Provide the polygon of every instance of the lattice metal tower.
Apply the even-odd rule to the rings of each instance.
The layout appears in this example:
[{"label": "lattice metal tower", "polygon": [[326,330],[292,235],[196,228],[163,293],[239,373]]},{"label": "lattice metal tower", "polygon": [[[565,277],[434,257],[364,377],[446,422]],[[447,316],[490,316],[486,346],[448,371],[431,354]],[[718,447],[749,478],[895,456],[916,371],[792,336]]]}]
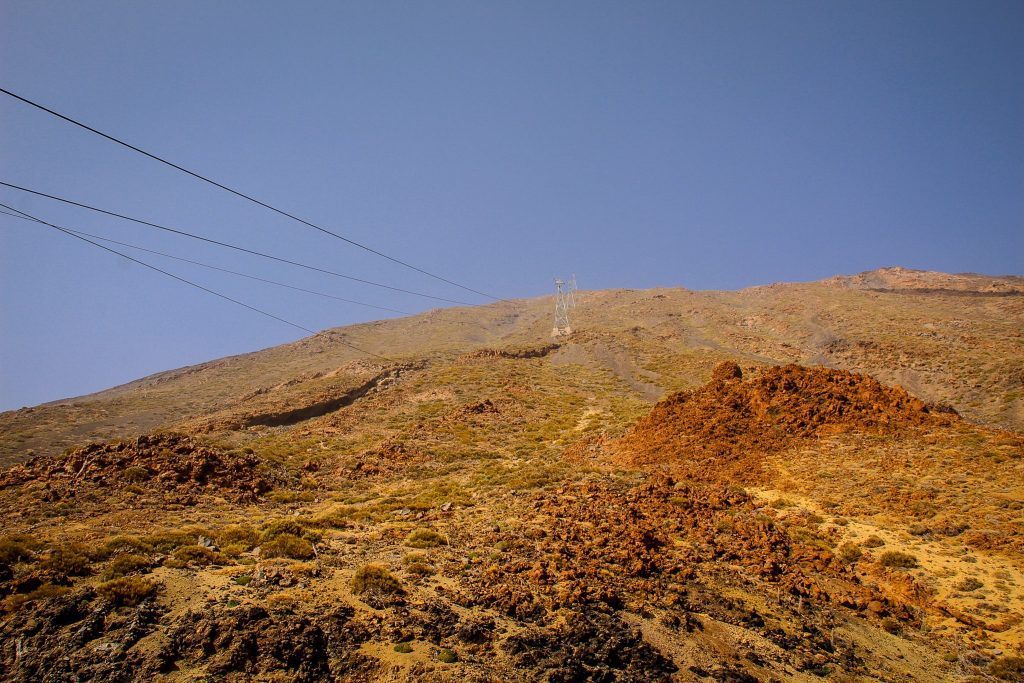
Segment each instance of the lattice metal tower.
[{"label": "lattice metal tower", "polygon": [[554,280],[555,286],[555,305],[554,326],[552,332],[552,337],[559,337],[571,335],[571,328],[568,315],[569,309],[574,307],[574,298],[570,286],[563,280],[557,278]]}]

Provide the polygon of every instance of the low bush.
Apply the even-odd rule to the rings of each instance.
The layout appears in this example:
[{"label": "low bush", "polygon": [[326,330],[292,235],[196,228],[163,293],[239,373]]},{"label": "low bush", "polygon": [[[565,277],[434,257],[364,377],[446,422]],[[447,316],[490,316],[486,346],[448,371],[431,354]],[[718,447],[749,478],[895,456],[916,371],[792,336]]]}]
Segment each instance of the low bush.
[{"label": "low bush", "polygon": [[189,527],[179,530],[170,530],[158,532],[142,537],[142,541],[147,544],[156,552],[165,553],[171,552],[180,547],[194,545],[200,536],[212,537],[212,535],[207,529],[200,527]]},{"label": "low bush", "polygon": [[988,670],[991,675],[1002,680],[1011,681],[1019,681],[1024,680],[1024,657],[1014,656],[1002,656],[989,664]]},{"label": "low bush", "polygon": [[437,658],[439,662],[446,663],[454,663],[458,661],[458,657],[456,653],[449,649],[442,649],[438,654]]},{"label": "low bush", "polygon": [[398,643],[393,648],[395,652],[400,653],[411,653],[414,649],[407,643]]},{"label": "low bush", "polygon": [[446,539],[439,533],[431,529],[424,528],[420,528],[413,531],[406,540],[404,545],[415,548],[432,548],[447,544]]},{"label": "low bush", "polygon": [[311,542],[319,542],[322,537],[322,531],[318,528],[319,524],[311,519],[297,517],[275,520],[264,524],[262,528],[261,540],[264,544],[280,535],[287,534],[306,539]]},{"label": "low bush", "polygon": [[897,551],[887,551],[880,556],[879,561],[882,566],[894,568],[916,568],[918,565],[918,560],[912,555]]},{"label": "low bush", "polygon": [[130,606],[137,605],[142,601],[156,594],[160,584],[144,578],[132,576],[118,578],[101,584],[96,589],[100,595],[116,605]]},{"label": "low bush", "polygon": [[0,539],[0,568],[9,567],[18,562],[23,562],[29,560],[32,556],[32,549],[28,543],[20,539],[10,538]]},{"label": "low bush", "polygon": [[40,563],[42,568],[51,571],[69,576],[82,576],[89,573],[90,559],[73,547],[59,547],[50,552]]},{"label": "low bush", "polygon": [[94,559],[106,559],[113,555],[120,553],[145,554],[153,550],[151,545],[137,536],[125,536],[121,535],[110,539],[96,549],[91,554]]},{"label": "low bush", "polygon": [[955,585],[956,590],[964,592],[968,592],[976,590],[983,587],[984,583],[973,577],[966,577]]},{"label": "low bush", "polygon": [[861,558],[863,554],[862,550],[857,544],[847,542],[840,546],[837,553],[840,560],[848,564],[855,562]]},{"label": "low bush", "polygon": [[67,587],[50,584],[44,584],[29,593],[16,594],[9,596],[3,601],[2,605],[5,612],[15,612],[25,604],[36,601],[43,600],[65,594],[71,589]]},{"label": "low bush", "polygon": [[189,564],[197,566],[202,566],[223,564],[224,560],[223,556],[207,547],[196,545],[191,545],[187,546],[182,546],[176,549],[173,554],[174,559],[184,564]]},{"label": "low bush", "polygon": [[357,570],[352,581],[353,592],[357,594],[371,593],[388,594],[399,594],[404,592],[400,582],[385,567],[378,565],[366,565]]},{"label": "low bush", "polygon": [[142,555],[136,554],[127,554],[116,557],[103,572],[102,577],[105,581],[126,576],[132,574],[149,570],[152,565],[148,558]]},{"label": "low bush", "polygon": [[260,546],[260,557],[271,558],[279,557],[303,560],[311,559],[316,555],[312,543],[306,539],[291,533],[280,533]]},{"label": "low bush", "polygon": [[150,478],[150,473],[146,468],[138,466],[127,467],[121,474],[121,477],[125,480],[129,482],[137,483],[145,481]]},{"label": "low bush", "polygon": [[256,529],[249,525],[231,525],[220,530],[215,536],[218,545],[223,546],[240,545],[244,546],[244,551],[250,550],[257,544],[260,536]]},{"label": "low bush", "polygon": [[862,543],[863,547],[872,548],[880,547],[885,544],[885,541],[876,535],[869,535]]}]

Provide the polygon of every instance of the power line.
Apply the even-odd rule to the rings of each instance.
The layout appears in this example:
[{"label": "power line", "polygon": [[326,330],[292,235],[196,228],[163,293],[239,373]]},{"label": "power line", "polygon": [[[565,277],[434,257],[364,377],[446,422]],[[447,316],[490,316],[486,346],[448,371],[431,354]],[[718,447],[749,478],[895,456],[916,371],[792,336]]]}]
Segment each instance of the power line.
[{"label": "power line", "polygon": [[[62,233],[124,258],[188,285],[293,327],[311,334],[316,334],[315,331],[233,298],[187,279],[176,275],[144,261],[138,259],[77,234],[73,231],[43,220],[0,202],[0,207],[17,213],[29,220],[56,230]],[[362,353],[389,361],[387,357],[371,352],[344,341],[338,340],[340,344]]]},{"label": "power line", "polygon": [[[69,232],[101,241],[118,245],[217,271],[273,285],[293,290],[353,304],[404,315],[414,315],[413,313],[345,298],[331,294],[303,288],[201,262],[187,258],[120,241],[82,231],[64,228]],[[1,214],[28,221],[33,219],[0,210]]]},{"label": "power line", "polygon": [[502,299],[458,283],[420,268],[400,259],[396,258],[306,220],[211,179],[96,129],[74,119],[0,87],[0,92],[38,109],[118,144],[168,166],[288,218],[343,241],[349,244],[435,279],[484,297],[498,301]]},{"label": "power line", "polygon": [[179,229],[166,226],[86,204],[6,182],[0,180],[0,185],[24,192],[135,223],[223,247],[254,255],[325,274],[397,292],[457,305],[475,306],[471,303],[432,295],[412,290],[405,289],[348,275],[291,260],[206,237]]}]

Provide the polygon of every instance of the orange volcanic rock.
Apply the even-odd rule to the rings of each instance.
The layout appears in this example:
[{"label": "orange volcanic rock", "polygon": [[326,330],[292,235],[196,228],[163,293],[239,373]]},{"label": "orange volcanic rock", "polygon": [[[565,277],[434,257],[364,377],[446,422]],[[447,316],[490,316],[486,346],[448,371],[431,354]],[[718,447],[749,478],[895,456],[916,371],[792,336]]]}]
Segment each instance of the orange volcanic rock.
[{"label": "orange volcanic rock", "polygon": [[827,433],[850,431],[893,433],[907,428],[948,423],[957,417],[951,409],[927,405],[902,388],[887,386],[872,378],[848,371],[790,365],[767,368],[745,381],[738,365],[726,361],[715,368],[710,382],[696,390],[674,394],[659,402],[627,435],[612,445],[616,460],[628,466],[665,465],[682,468],[698,478],[718,478],[724,474],[749,475],[757,470],[757,454],[780,450],[800,439]]}]

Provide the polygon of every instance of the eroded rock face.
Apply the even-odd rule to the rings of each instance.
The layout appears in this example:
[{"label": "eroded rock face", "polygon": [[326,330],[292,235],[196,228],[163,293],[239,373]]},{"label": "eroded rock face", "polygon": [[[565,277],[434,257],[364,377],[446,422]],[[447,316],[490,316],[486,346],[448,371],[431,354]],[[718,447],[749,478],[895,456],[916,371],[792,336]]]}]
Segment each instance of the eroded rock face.
[{"label": "eroded rock face", "polygon": [[0,676],[6,681],[74,681],[85,680],[117,683],[138,680],[147,672],[156,673],[157,664],[132,647],[155,630],[163,611],[154,602],[146,602],[130,610],[117,611],[111,604],[97,597],[90,587],[31,603],[8,618],[0,628]]}]

